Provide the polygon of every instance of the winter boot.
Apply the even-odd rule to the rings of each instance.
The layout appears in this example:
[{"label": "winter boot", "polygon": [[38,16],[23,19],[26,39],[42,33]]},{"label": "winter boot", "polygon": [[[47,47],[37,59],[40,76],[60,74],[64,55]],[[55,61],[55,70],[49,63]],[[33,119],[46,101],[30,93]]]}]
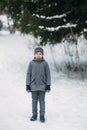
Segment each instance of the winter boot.
[{"label": "winter boot", "polygon": [[45,122],[45,120],[44,116],[40,116],[40,120],[41,122]]},{"label": "winter boot", "polygon": [[32,121],[38,120],[37,119],[37,115],[33,115],[30,119]]}]

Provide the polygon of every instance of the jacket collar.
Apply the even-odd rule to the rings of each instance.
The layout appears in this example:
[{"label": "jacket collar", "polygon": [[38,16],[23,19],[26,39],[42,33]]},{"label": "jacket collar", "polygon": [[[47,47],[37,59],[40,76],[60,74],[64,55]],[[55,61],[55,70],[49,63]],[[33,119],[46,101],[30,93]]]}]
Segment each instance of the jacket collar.
[{"label": "jacket collar", "polygon": [[40,63],[46,60],[43,59],[45,58],[38,59],[34,57],[33,61],[36,62]]}]

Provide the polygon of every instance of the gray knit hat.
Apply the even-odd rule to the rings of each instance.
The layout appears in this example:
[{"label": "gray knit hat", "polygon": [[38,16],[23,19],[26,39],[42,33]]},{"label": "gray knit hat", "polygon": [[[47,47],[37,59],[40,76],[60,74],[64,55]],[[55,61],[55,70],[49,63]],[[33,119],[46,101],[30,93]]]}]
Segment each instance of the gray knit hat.
[{"label": "gray knit hat", "polygon": [[36,52],[41,52],[43,56],[44,52],[43,49],[40,47],[38,47],[34,49],[34,54],[38,53]]}]

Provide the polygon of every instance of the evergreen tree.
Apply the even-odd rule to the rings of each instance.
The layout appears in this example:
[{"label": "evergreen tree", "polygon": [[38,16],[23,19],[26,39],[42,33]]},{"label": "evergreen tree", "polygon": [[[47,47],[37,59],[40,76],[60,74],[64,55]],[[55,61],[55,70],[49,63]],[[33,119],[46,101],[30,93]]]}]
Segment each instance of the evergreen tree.
[{"label": "evergreen tree", "polygon": [[69,23],[72,22],[73,26],[74,33],[80,34],[83,30],[85,28],[87,28],[87,0],[65,0],[19,0],[21,1],[15,0],[11,0],[5,1],[7,0],[2,0],[0,3],[0,5],[3,5],[4,9],[8,16],[12,18],[14,23],[13,26],[13,27],[18,29],[23,33],[27,33],[27,34],[31,33],[32,34],[36,37],[40,36],[42,45],[47,44],[47,42],[54,44],[58,42],[68,34],[70,33],[70,27]]}]

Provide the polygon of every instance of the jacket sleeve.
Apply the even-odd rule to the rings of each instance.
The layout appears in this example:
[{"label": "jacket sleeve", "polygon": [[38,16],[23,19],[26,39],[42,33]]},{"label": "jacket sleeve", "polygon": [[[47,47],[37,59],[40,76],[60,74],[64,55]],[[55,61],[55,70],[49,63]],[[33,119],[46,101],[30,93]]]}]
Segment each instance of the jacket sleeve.
[{"label": "jacket sleeve", "polygon": [[31,63],[30,63],[27,70],[26,79],[26,85],[30,85],[31,79],[31,70],[32,68]]},{"label": "jacket sleeve", "polygon": [[47,85],[51,85],[51,78],[50,69],[48,63],[46,61],[46,77]]}]

